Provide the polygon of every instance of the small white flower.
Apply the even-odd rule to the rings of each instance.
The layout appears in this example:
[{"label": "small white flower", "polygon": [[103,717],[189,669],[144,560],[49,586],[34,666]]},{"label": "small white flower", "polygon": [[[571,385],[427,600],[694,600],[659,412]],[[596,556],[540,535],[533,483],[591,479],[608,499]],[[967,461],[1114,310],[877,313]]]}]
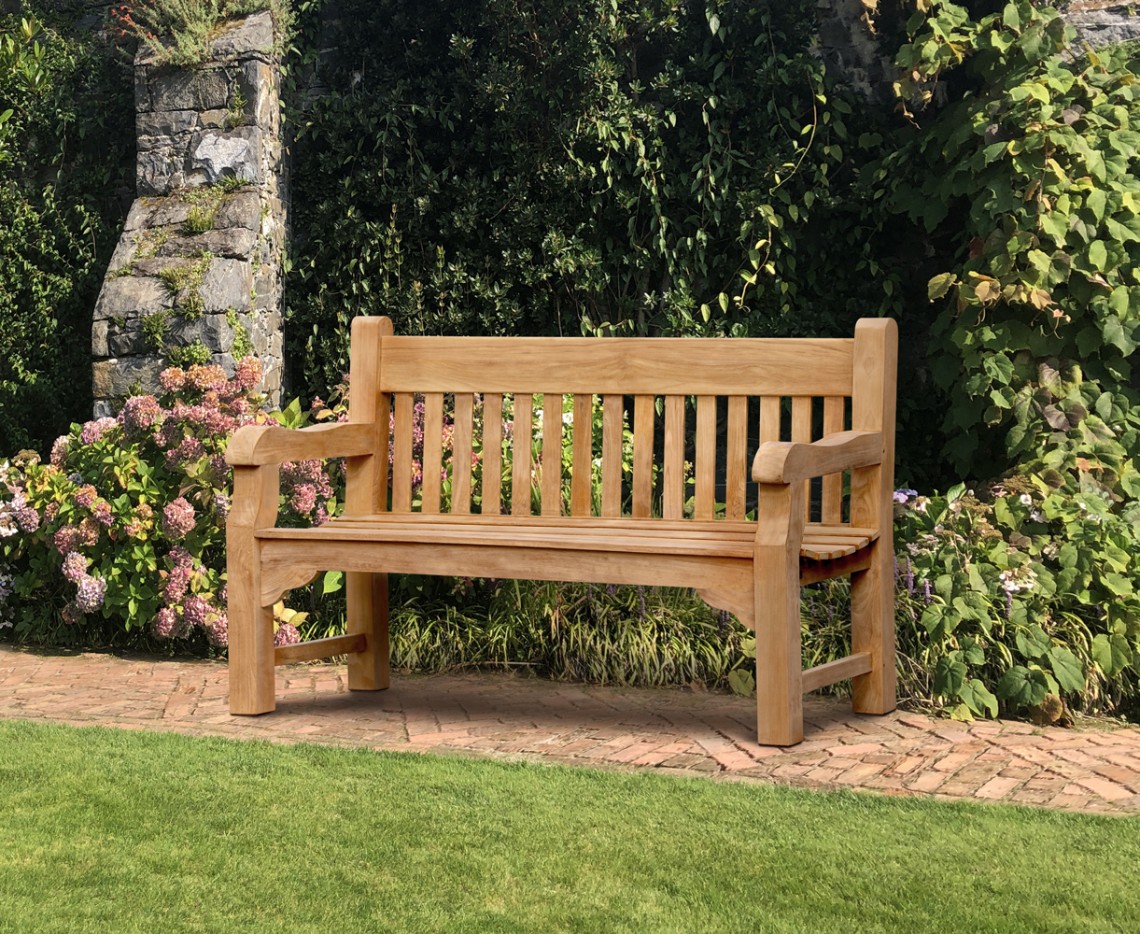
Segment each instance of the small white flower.
[{"label": "small white flower", "polygon": [[1032,505],[1032,498],[1028,493],[1024,493],[1019,496],[1019,501],[1022,505],[1027,506]]}]

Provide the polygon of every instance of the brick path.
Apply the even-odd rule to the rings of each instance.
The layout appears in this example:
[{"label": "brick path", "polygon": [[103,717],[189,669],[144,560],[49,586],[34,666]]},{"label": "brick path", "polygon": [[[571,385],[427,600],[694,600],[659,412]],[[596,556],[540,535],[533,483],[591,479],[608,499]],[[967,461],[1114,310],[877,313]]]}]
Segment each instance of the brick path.
[{"label": "brick path", "polygon": [[1089,812],[1140,814],[1140,728],[1064,730],[1011,722],[958,723],[901,711],[881,718],[853,715],[845,700],[806,698],[806,742],[787,750],[755,745],[755,704],[748,699],[680,690],[644,690],[551,682],[499,674],[396,676],[389,691],[372,694],[346,692],[343,666],[322,664],[278,668],[278,712],[262,717],[230,717],[226,710],[227,672],[219,662],[124,658],[101,654],[47,654],[0,646],[0,717],[288,742],[305,741],[380,749],[491,756],[614,768],[644,767],[663,772],[814,787],[870,789],[890,794],[1011,802]]}]

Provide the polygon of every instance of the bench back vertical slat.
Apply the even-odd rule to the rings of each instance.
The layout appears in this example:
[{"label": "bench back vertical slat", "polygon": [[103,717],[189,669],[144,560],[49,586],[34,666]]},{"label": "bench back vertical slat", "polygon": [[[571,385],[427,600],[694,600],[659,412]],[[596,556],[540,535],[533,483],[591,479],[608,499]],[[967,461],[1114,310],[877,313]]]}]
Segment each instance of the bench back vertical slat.
[{"label": "bench back vertical slat", "polygon": [[457,393],[454,398],[454,422],[452,440],[452,513],[466,514],[471,512],[471,494],[472,456],[474,435],[473,420],[473,395],[469,393]]},{"label": "bench back vertical slat", "polygon": [[[791,441],[798,442],[810,443],[812,439],[812,396],[797,396],[792,398],[792,412]],[[805,485],[805,491],[804,502],[806,519],[810,521],[810,515],[811,497],[810,492],[811,480],[806,480]]]},{"label": "bench back vertical slat", "polygon": [[411,392],[395,393],[395,405],[392,480],[392,512],[397,513],[407,513],[411,511],[411,502],[413,471],[413,414],[414,398]]},{"label": "bench back vertical slat", "polygon": [[694,517],[698,519],[713,519],[715,510],[716,463],[716,396],[702,395],[697,397],[695,476],[695,492]]},{"label": "bench back vertical slat", "polygon": [[728,400],[728,415],[726,444],[725,503],[725,515],[728,520],[741,520],[745,518],[746,510],[746,486],[748,477],[747,418],[748,401],[746,396],[730,396]]},{"label": "bench back vertical slat", "polygon": [[541,472],[541,516],[560,516],[562,509],[561,481],[562,453],[562,395],[558,393],[544,393],[543,398],[542,421]]},{"label": "bench back vertical slat", "polygon": [[345,466],[347,483],[345,509],[347,514],[366,514],[387,511],[390,431],[390,397],[379,390],[382,359],[382,341],[393,334],[392,322],[386,317],[369,318],[361,317],[353,321],[351,327],[353,352],[351,362],[349,401],[349,421],[355,423],[375,425],[375,454],[370,457],[348,459]]},{"label": "bench back vertical slat", "polygon": [[483,424],[481,510],[482,514],[499,515],[501,510],[503,416],[503,399],[501,393],[488,393],[483,396]]},{"label": "bench back vertical slat", "polygon": [[441,486],[443,466],[443,431],[444,397],[442,393],[427,393],[424,397],[424,421],[422,459],[421,509],[424,513],[438,514],[441,510]]},{"label": "bench back vertical slat", "polygon": [[684,493],[685,413],[686,400],[684,396],[670,395],[665,398],[665,427],[663,473],[662,513],[665,519],[679,519],[683,517]]},{"label": "bench back vertical slat", "polygon": [[655,423],[655,397],[650,395],[636,395],[634,403],[634,449],[632,514],[634,518],[649,518],[652,514],[653,480],[654,431]]},{"label": "bench back vertical slat", "polygon": [[[832,473],[822,479],[822,492],[821,523],[828,525],[839,525],[842,521],[843,473]],[[830,396],[824,398],[823,421],[823,435],[827,435],[843,431],[845,426],[845,401],[843,397]]]},{"label": "bench back vertical slat", "polygon": [[623,397],[619,394],[606,394],[603,403],[602,500],[602,517],[620,517],[622,504],[623,430],[624,415],[623,406]]},{"label": "bench back vertical slat", "polygon": [[512,516],[527,516],[531,514],[532,453],[533,419],[533,397],[530,392],[513,394],[514,419],[512,429]]},{"label": "bench back vertical slat", "polygon": [[593,508],[592,482],[593,468],[593,416],[594,398],[592,394],[579,393],[574,395],[573,406],[572,437],[571,493],[571,516],[591,516]]}]

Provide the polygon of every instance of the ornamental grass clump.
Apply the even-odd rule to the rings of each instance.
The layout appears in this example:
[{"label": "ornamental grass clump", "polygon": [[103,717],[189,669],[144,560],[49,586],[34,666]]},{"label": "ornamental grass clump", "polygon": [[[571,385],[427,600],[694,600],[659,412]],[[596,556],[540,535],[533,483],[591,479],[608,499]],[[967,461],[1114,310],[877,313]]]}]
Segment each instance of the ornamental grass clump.
[{"label": "ornamental grass clump", "polygon": [[[229,505],[231,475],[223,455],[229,439],[238,426],[266,422],[272,417],[257,389],[262,367],[253,357],[241,360],[232,379],[214,364],[168,369],[160,374],[161,394],[130,397],[115,418],[103,417],[77,426],[55,442],[47,464],[29,451],[0,466],[0,615],[18,640],[46,643],[133,644],[183,642],[185,647],[224,649],[228,640],[225,592],[225,520]],[[285,466],[289,481],[282,515],[293,522],[323,521],[335,505],[334,479],[317,462]],[[296,639],[291,629],[280,638]]]}]

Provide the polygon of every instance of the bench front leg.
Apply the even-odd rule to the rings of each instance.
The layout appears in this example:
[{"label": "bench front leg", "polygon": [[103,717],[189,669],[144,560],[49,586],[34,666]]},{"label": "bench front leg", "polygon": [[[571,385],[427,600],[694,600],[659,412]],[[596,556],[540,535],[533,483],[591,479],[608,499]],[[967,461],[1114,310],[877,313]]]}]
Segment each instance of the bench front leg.
[{"label": "bench front leg", "polygon": [[279,471],[276,465],[235,467],[232,503],[226,526],[227,557],[229,708],[232,715],[252,715],[270,712],[275,709],[275,652],[272,608],[260,606],[260,550],[255,535],[256,529],[274,526],[276,520],[279,491]]},{"label": "bench front leg", "polygon": [[348,634],[363,634],[366,638],[365,650],[348,655],[348,688],[355,691],[371,691],[387,689],[390,685],[388,614],[388,578],[387,574],[350,572],[346,574],[347,630]]},{"label": "bench front leg", "polygon": [[758,523],[754,552],[757,722],[758,742],[763,745],[793,746],[803,740],[801,623],[800,618],[800,554],[805,522],[804,483],[797,482],[789,484],[759,484]]}]

